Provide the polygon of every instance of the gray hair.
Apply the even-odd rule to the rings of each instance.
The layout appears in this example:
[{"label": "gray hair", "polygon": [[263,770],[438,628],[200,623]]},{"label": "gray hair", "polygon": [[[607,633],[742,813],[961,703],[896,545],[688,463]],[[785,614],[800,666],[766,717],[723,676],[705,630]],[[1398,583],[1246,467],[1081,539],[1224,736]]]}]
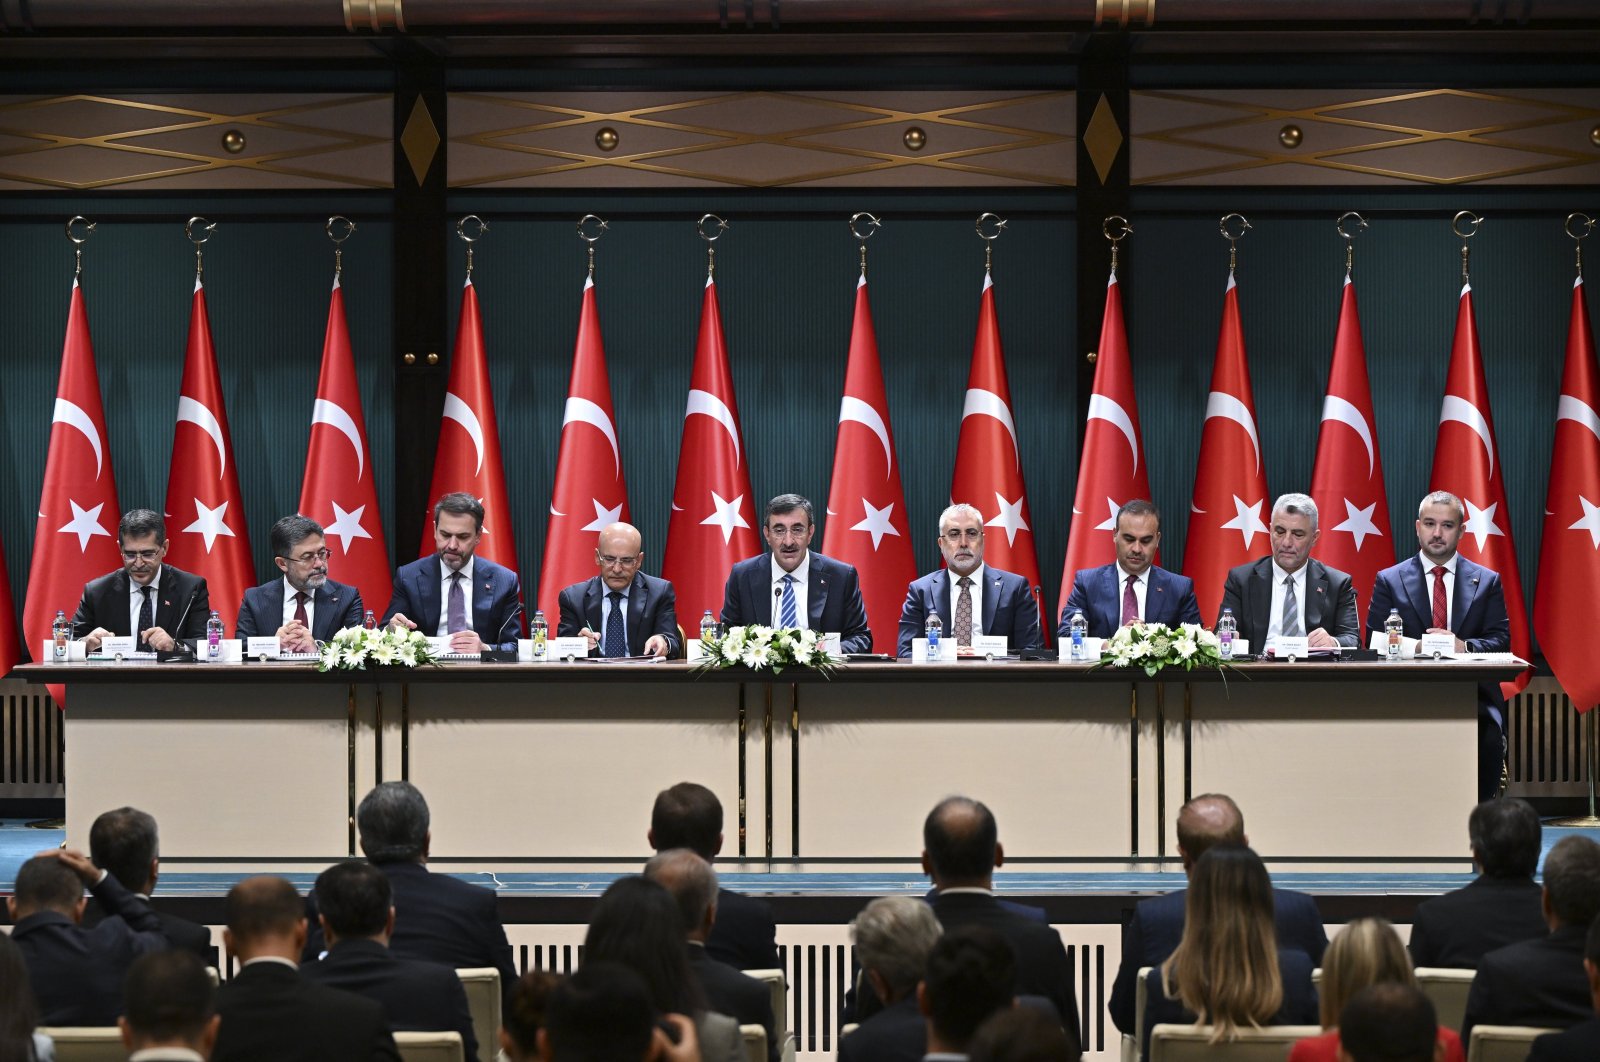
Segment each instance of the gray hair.
[{"label": "gray hair", "polygon": [[1271,511],[1274,515],[1279,512],[1306,516],[1309,520],[1312,532],[1318,529],[1319,513],[1314,500],[1304,493],[1287,493],[1278,497],[1274,503]]},{"label": "gray hair", "polygon": [[954,503],[947,507],[941,514],[938,521],[938,529],[941,536],[946,529],[947,522],[957,516],[968,516],[976,520],[981,530],[983,523],[982,512],[975,507],[967,503]]},{"label": "gray hair", "polygon": [[851,933],[863,968],[875,971],[887,981],[891,990],[898,994],[910,990],[922,978],[929,954],[942,933],[942,928],[930,905],[920,897],[897,895],[876,899],[867,905],[851,924]]},{"label": "gray hair", "polygon": [[1421,519],[1425,508],[1431,505],[1443,504],[1452,507],[1456,514],[1458,521],[1464,521],[1465,517],[1464,507],[1461,501],[1456,495],[1444,490],[1435,490],[1426,495],[1419,504],[1417,519]]},{"label": "gray hair", "polygon": [[430,826],[430,814],[427,803],[418,789],[407,781],[391,781],[382,783],[370,791],[359,804],[356,815],[362,850],[371,862],[416,862],[422,859]]},{"label": "gray hair", "polygon": [[662,885],[671,895],[679,910],[686,932],[692,933],[704,924],[707,912],[713,906],[718,890],[718,878],[710,864],[690,848],[676,848],[659,852],[645,864],[643,876]]}]

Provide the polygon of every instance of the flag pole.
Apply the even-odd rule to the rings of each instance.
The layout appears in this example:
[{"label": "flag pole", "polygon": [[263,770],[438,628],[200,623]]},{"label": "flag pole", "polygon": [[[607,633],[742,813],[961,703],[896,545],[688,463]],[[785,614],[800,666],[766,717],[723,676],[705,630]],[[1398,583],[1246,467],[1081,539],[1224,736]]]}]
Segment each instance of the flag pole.
[{"label": "flag pole", "polygon": [[[865,278],[867,270],[867,248],[866,241],[875,234],[882,225],[881,220],[869,212],[862,211],[852,215],[849,220],[849,230],[853,238],[859,242],[860,265],[860,275]],[[865,224],[865,231],[858,231],[858,224]]]},{"label": "flag pole", "polygon": [[335,280],[338,281],[342,276],[342,244],[356,231],[357,227],[353,221],[341,215],[333,215],[328,218],[325,224],[325,232],[335,248]]}]

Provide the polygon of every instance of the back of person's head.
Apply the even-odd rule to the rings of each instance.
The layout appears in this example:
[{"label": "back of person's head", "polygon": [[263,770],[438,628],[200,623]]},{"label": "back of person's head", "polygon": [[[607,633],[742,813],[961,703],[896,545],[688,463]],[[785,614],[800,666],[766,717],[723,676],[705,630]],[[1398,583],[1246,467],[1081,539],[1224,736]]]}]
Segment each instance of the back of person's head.
[{"label": "back of person's head", "polygon": [[74,917],[84,897],[83,883],[76,873],[57,858],[47,855],[29,858],[18,870],[13,891],[13,898],[19,918],[40,911],[50,911]]},{"label": "back of person's head", "polygon": [[657,1015],[647,989],[639,975],[622,964],[587,958],[575,974],[558,982],[550,991],[545,1009],[543,1033],[551,1062],[641,1062],[650,1049]]},{"label": "back of person's head", "polygon": [[693,934],[704,927],[708,914],[715,903],[718,890],[717,876],[709,863],[693,850],[684,848],[663,850],[646,863],[643,876],[667,889],[677,905],[686,933]]},{"label": "back of person's head", "polygon": [[1214,1043],[1233,1038],[1239,1025],[1266,1024],[1282,1005],[1283,989],[1277,960],[1273,894],[1268,873],[1256,853],[1242,845],[1221,844],[1209,847],[1192,868],[1186,895],[1184,931],[1178,947],[1161,968],[1166,994],[1180,999],[1186,1008],[1214,1027]]},{"label": "back of person's head", "polygon": [[913,990],[925,971],[929,955],[942,932],[942,928],[930,905],[920,897],[899,895],[875,899],[866,905],[851,925],[852,937],[862,968],[883,978],[893,998],[885,1002],[897,1001]]},{"label": "back of person's head", "polygon": [[723,828],[723,808],[715,794],[705,786],[690,782],[682,782],[658,793],[653,807],[650,830],[653,846],[658,852],[675,848],[688,848],[709,862],[715,857],[721,845]]},{"label": "back of person's head", "polygon": [[1355,1062],[1433,1062],[1438,1030],[1435,1008],[1425,994],[1415,986],[1390,982],[1367,987],[1354,995],[1340,1013],[1338,1023],[1341,1049]]},{"label": "back of person's head", "polygon": [[1586,837],[1573,835],[1558,841],[1546,856],[1543,871],[1543,883],[1549,908],[1563,926],[1588,927],[1600,912],[1600,845]]},{"label": "back of person's head", "polygon": [[214,990],[208,971],[193,953],[181,949],[144,954],[130,966],[124,985],[124,1009],[121,1021],[125,1045],[135,1050],[156,1045],[185,1045],[207,1055],[216,1032]]},{"label": "back of person's head", "polygon": [[1014,1006],[1006,1008],[991,1016],[981,1025],[969,1044],[968,1052],[971,1062],[1080,1062],[1081,1052],[1057,1021],[1041,1011],[1032,1007]]},{"label": "back of person's head", "polygon": [[964,796],[950,796],[934,807],[925,820],[923,834],[924,847],[930,871],[941,887],[954,883],[988,879],[995,868],[998,842],[997,823],[992,813],[983,803]]},{"label": "back of person's head", "polygon": [[1471,846],[1484,874],[1491,877],[1518,878],[1531,878],[1535,873],[1541,848],[1541,825],[1536,811],[1525,801],[1513,797],[1481,802],[1470,812],[1468,827]]},{"label": "back of person's head", "polygon": [[25,960],[19,947],[7,934],[0,934],[0,1059],[32,1059],[32,1034],[39,1022],[39,1012]]},{"label": "back of person's head", "polygon": [[1322,1026],[1326,1029],[1336,1026],[1345,1003],[1362,989],[1377,984],[1394,983],[1412,985],[1417,983],[1409,955],[1390,922],[1382,918],[1361,918],[1351,922],[1330,941],[1323,958],[1320,997],[1320,1017]]},{"label": "back of person's head", "polygon": [[225,901],[226,926],[236,947],[267,938],[292,935],[300,928],[305,916],[304,902],[292,884],[282,877],[261,875],[244,879],[230,888]]},{"label": "back of person's head", "polygon": [[123,807],[102,813],[91,826],[89,840],[91,861],[114,877],[127,890],[142,893],[151,882],[153,863],[159,853],[157,821],[147,813],[131,807]]},{"label": "back of person's head", "polygon": [[616,962],[631,969],[644,982],[654,1009],[659,1013],[697,1014],[706,1009],[702,993],[688,966],[686,931],[676,902],[663,886],[640,876],[626,876],[613,881],[596,905],[585,938],[585,961]]},{"label": "back of person's head", "polygon": [[934,1032],[948,1050],[963,1051],[983,1022],[998,1010],[1011,1006],[1015,999],[1016,961],[1012,946],[995,931],[979,926],[964,926],[943,934],[930,950],[923,981],[924,1009]]},{"label": "back of person's head", "polygon": [[551,992],[561,980],[560,976],[550,971],[530,970],[519,978],[508,995],[502,1014],[501,1047],[512,1062],[531,1062],[538,1058],[538,1033],[546,1025],[546,1015]]},{"label": "back of person's head", "polygon": [[1180,808],[1176,822],[1177,842],[1188,864],[1192,866],[1210,847],[1221,844],[1244,845],[1246,841],[1242,812],[1230,796],[1218,793],[1208,793],[1193,797]]},{"label": "back of person's head", "polygon": [[418,862],[426,856],[430,824],[430,815],[427,803],[418,789],[406,780],[380,783],[363,798],[357,809],[357,823],[362,851],[372,862]]},{"label": "back of person's head", "polygon": [[392,891],[387,876],[377,867],[369,863],[347,860],[333,865],[319,875],[315,884],[317,909],[335,935],[340,938],[371,938],[384,933],[388,927],[388,919],[392,904]]}]

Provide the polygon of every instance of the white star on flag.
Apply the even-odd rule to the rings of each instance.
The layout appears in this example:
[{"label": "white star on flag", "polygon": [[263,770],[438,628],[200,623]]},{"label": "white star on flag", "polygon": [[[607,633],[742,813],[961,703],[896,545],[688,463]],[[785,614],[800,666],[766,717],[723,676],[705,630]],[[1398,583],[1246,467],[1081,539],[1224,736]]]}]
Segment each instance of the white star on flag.
[{"label": "white star on flag", "polygon": [[1469,516],[1463,525],[1463,533],[1471,534],[1477,539],[1476,548],[1481,552],[1485,547],[1487,538],[1494,535],[1504,536],[1505,532],[1494,523],[1495,512],[1498,507],[1499,502],[1491,503],[1485,510],[1462,498]]},{"label": "white star on flag", "polygon": [[1244,548],[1249,550],[1255,533],[1268,534],[1269,530],[1260,518],[1260,511],[1264,503],[1264,499],[1248,505],[1236,495],[1232,497],[1236,508],[1236,515],[1234,519],[1219,525],[1224,529],[1235,529],[1240,531],[1244,539]]},{"label": "white star on flag", "polygon": [[1584,516],[1568,527],[1572,530],[1585,530],[1590,533],[1593,547],[1600,550],[1600,507],[1590,502],[1587,498],[1580,495],[1579,499],[1584,511]]},{"label": "white star on flag", "polygon": [[606,509],[599,500],[591,498],[595,513],[595,519],[579,530],[599,532],[611,524],[619,522],[622,509],[621,504],[611,509]]},{"label": "white star on flag", "polygon": [[1108,518],[1103,522],[1095,526],[1094,530],[1102,530],[1115,531],[1115,526],[1118,509],[1121,507],[1111,498],[1107,496],[1106,500],[1108,508]]},{"label": "white star on flag", "polygon": [[730,541],[735,527],[750,527],[739,511],[742,504],[743,494],[738,496],[730,502],[725,500],[713,490],[711,493],[715,509],[713,513],[701,521],[701,525],[710,525],[719,527],[724,535],[725,545]]},{"label": "white star on flag", "polygon": [[197,497],[195,501],[197,516],[196,520],[184,529],[184,532],[198,532],[204,537],[206,550],[209,555],[218,536],[236,537],[234,533],[225,523],[226,511],[229,503],[225,501],[215,508],[208,508]]},{"label": "white star on flag", "polygon": [[368,539],[372,537],[361,524],[366,506],[362,505],[351,511],[346,511],[336,502],[331,502],[336,517],[335,521],[325,527],[325,534],[331,537],[336,536],[340,539],[341,553],[348,555],[351,540],[358,538]]},{"label": "white star on flag", "polygon": [[89,510],[85,510],[74,501],[68,500],[73,512],[73,520],[59,529],[57,533],[76,533],[80,540],[80,551],[86,551],[89,539],[96,535],[111,537],[110,532],[100,524],[99,519],[104,503],[95,506]]},{"label": "white star on flag", "polygon": [[1342,522],[1334,526],[1331,530],[1351,533],[1354,538],[1355,546],[1359,552],[1365,539],[1368,535],[1382,537],[1383,533],[1372,521],[1377,501],[1364,508],[1359,508],[1346,497],[1343,501],[1347,511],[1347,518]]},{"label": "white star on flag", "polygon": [[874,552],[878,549],[881,539],[886,535],[899,536],[899,532],[890,524],[894,502],[881,509],[874,506],[863,497],[862,502],[866,516],[862,521],[852,526],[850,530],[868,532],[872,535]]},{"label": "white star on flag", "polygon": [[1008,544],[1014,544],[1015,535],[1020,530],[1030,530],[1021,515],[1021,508],[1025,499],[1020,497],[1015,503],[1006,500],[998,490],[995,495],[999,510],[995,517],[987,521],[984,526],[994,526],[1003,527],[1006,531]]}]

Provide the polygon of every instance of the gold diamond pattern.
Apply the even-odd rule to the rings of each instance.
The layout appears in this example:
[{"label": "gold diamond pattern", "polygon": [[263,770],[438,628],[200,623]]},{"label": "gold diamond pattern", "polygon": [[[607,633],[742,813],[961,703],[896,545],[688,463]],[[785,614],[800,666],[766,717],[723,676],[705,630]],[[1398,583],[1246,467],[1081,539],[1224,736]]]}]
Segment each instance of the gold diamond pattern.
[{"label": "gold diamond pattern", "polygon": [[1105,95],[1101,95],[1083,135],[1083,143],[1093,162],[1102,186],[1105,182],[1124,142],[1124,137]]},{"label": "gold diamond pattern", "polygon": [[441,141],[438,131],[423,97],[419,94],[400,137],[401,145],[419,187],[423,184]]}]

